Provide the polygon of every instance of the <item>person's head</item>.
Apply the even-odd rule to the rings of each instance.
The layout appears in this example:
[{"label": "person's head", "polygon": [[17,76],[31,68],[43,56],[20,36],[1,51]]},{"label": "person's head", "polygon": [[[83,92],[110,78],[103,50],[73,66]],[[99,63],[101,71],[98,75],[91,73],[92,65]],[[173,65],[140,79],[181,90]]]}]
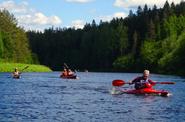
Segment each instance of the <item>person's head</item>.
[{"label": "person's head", "polygon": [[15,68],[15,72],[18,71],[18,68]]},{"label": "person's head", "polygon": [[65,69],[64,67],[64,71],[67,71],[66,67]]},{"label": "person's head", "polygon": [[148,70],[144,70],[143,74],[143,78],[146,79],[149,77],[150,71]]}]

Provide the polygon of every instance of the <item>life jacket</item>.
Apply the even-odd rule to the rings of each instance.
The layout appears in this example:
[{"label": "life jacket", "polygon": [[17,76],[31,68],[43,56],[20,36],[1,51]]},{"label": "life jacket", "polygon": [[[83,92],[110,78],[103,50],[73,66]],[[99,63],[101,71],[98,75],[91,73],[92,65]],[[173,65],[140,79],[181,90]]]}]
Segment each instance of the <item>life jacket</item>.
[{"label": "life jacket", "polygon": [[148,79],[145,80],[143,77],[139,77],[134,80],[133,81],[135,84],[135,89],[139,89],[148,88],[152,88],[153,85],[152,84],[151,85],[152,81]]},{"label": "life jacket", "polygon": [[64,76],[67,76],[68,75],[67,71],[65,71],[61,74]]},{"label": "life jacket", "polygon": [[16,76],[20,75],[21,74],[17,71],[12,74]]}]

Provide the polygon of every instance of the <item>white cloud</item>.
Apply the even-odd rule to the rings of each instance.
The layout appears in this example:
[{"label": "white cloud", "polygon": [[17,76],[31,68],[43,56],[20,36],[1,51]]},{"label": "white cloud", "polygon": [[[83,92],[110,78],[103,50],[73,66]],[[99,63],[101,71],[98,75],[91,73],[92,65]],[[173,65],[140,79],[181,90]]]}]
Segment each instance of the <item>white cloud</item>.
[{"label": "white cloud", "polygon": [[118,18],[122,18],[120,17],[125,18],[127,15],[129,15],[123,12],[116,12],[118,13],[114,13],[113,17]]},{"label": "white cloud", "polygon": [[86,3],[94,1],[92,0],[66,0],[67,2],[71,2],[82,3]]},{"label": "white cloud", "polygon": [[72,27],[78,28],[82,29],[84,27],[85,23],[83,20],[76,20],[72,21]]},{"label": "white cloud", "polygon": [[43,28],[47,26],[49,27],[50,26],[58,25],[62,23],[62,21],[59,17],[55,15],[49,16],[44,15],[43,13],[39,12],[32,8],[30,8],[27,2],[21,2],[20,4],[16,4],[14,1],[10,0],[6,1],[5,1],[1,3],[0,4],[0,9],[5,9],[9,11],[14,14],[18,21],[18,23],[19,25],[24,27],[26,30],[31,29],[31,30],[40,27],[38,28]]},{"label": "white cloud", "polygon": [[59,17],[54,15],[54,16],[49,17],[49,23],[54,24],[52,25],[57,25],[62,23],[62,21]]},{"label": "white cloud", "polygon": [[123,12],[117,12],[112,15],[100,16],[95,20],[97,21],[101,21],[99,20],[106,21],[110,21],[114,18],[122,18],[120,17],[125,18],[127,15],[129,15]]},{"label": "white cloud", "polygon": [[52,16],[48,17],[41,13],[35,13],[32,17],[32,19],[33,23],[43,25],[51,25],[49,24],[54,25],[56,25],[61,23],[61,19],[60,21],[59,17],[55,16]]},{"label": "white cloud", "polygon": [[32,16],[36,18],[32,20],[34,22],[32,23],[44,25],[48,23],[49,22],[48,19],[44,14],[40,13],[36,13]]},{"label": "white cloud", "polygon": [[[144,6],[146,4],[151,7],[154,5],[157,5],[157,7],[162,7],[166,1],[167,0],[115,0],[114,5],[114,6],[124,8],[137,8],[140,4],[140,6]],[[183,0],[168,0],[169,4],[170,3],[174,2],[176,4],[181,2]]]},{"label": "white cloud", "polygon": [[22,2],[21,4],[17,4],[17,5],[13,2],[15,1],[8,0],[10,1],[5,1],[0,4],[0,9],[4,9],[4,8],[12,12],[17,13],[26,13],[27,11],[27,7],[26,9],[27,3],[28,2]]}]

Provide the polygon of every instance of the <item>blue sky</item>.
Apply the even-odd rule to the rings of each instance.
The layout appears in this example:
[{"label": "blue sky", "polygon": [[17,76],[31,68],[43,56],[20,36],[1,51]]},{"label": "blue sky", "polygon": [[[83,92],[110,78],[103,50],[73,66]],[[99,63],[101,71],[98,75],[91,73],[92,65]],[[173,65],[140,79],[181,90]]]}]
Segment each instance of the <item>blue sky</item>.
[{"label": "blue sky", "polygon": [[[109,21],[113,18],[116,17],[120,18],[121,17],[125,18],[128,14],[129,10],[134,10],[135,8],[136,10],[139,5],[144,6],[145,2],[148,6],[152,7],[155,3],[158,7],[162,7],[166,0],[0,0],[0,9],[6,9],[10,11],[10,12],[14,14],[18,21],[19,26],[23,26],[25,30],[42,30],[51,26],[65,28],[63,27],[68,27],[83,28],[84,24],[88,23],[92,23],[93,18],[98,24],[100,20],[105,21]],[[182,0],[168,0],[169,4],[173,1],[177,4]]]}]

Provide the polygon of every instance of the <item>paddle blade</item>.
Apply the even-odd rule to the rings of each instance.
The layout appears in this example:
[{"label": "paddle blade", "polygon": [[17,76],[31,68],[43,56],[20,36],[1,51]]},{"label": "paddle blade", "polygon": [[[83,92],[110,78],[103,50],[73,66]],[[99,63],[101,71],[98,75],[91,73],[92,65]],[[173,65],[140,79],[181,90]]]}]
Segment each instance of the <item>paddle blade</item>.
[{"label": "paddle blade", "polygon": [[175,84],[175,82],[158,82],[158,84]]},{"label": "paddle blade", "polygon": [[117,79],[118,80],[113,80],[112,83],[113,86],[121,86],[125,84],[125,81]]}]

